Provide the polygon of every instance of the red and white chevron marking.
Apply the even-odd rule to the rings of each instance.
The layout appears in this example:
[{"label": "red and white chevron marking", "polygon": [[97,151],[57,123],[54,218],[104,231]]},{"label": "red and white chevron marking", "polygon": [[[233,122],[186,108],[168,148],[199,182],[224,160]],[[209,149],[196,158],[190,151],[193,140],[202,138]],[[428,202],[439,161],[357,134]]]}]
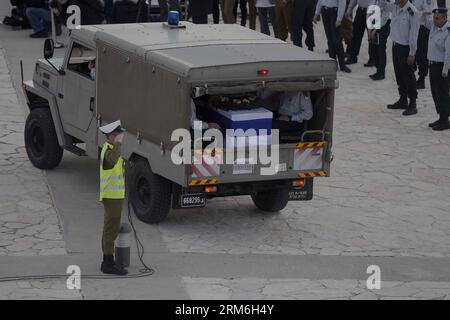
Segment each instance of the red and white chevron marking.
[{"label": "red and white chevron marking", "polygon": [[310,148],[299,148],[294,151],[294,170],[300,170],[304,171],[309,170],[322,170],[323,166],[323,150],[324,152],[323,146],[316,147]]},{"label": "red and white chevron marking", "polygon": [[198,156],[194,156],[193,164],[191,165],[192,173],[191,177],[194,178],[216,177],[220,176],[220,165],[216,163],[218,162],[219,158],[218,156],[214,157],[209,156],[204,154],[201,163]]}]

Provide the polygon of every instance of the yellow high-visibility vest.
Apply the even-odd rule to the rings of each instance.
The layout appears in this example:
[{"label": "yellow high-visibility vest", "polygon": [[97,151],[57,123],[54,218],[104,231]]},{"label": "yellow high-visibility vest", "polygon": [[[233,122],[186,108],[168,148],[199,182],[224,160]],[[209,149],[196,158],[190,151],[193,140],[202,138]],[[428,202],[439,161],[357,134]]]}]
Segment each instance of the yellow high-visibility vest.
[{"label": "yellow high-visibility vest", "polygon": [[100,202],[104,199],[125,199],[125,190],[124,167],[124,161],[122,157],[119,158],[116,164],[112,169],[108,170],[104,170],[103,163],[106,152],[109,148],[113,149],[115,146],[105,141],[101,152],[100,173]]}]

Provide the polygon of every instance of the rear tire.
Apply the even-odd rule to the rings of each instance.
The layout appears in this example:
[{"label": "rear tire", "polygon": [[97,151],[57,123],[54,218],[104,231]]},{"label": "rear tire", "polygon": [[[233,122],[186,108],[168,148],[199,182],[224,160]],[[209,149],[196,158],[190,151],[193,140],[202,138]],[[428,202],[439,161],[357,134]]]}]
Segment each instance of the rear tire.
[{"label": "rear tire", "polygon": [[274,190],[262,192],[258,192],[255,194],[251,195],[252,200],[257,208],[263,211],[270,212],[277,212],[285,208],[289,200],[289,189],[274,189]]},{"label": "rear tire", "polygon": [[161,222],[166,219],[171,207],[171,183],[166,179],[152,172],[151,168],[147,160],[142,158],[140,158],[130,164],[127,170],[127,182],[130,200],[134,211],[139,220],[144,222],[153,224]]},{"label": "rear tire", "polygon": [[24,134],[26,151],[29,159],[36,168],[48,170],[57,167],[61,161],[64,149],[59,146],[58,140],[50,110],[47,108],[38,108],[32,110],[28,116],[26,121]]}]

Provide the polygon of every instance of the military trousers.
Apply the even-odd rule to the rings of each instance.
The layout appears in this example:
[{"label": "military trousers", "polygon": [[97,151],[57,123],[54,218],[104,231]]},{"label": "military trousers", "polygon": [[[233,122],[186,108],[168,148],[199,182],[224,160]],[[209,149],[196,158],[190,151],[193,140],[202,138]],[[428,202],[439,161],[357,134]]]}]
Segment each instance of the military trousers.
[{"label": "military trousers", "polygon": [[401,45],[394,42],[392,46],[392,55],[393,63],[397,85],[400,96],[404,98],[408,97],[413,100],[417,100],[417,90],[415,72],[415,65],[407,65],[407,59],[409,55],[409,51],[410,49],[408,45]]},{"label": "military trousers", "polygon": [[367,27],[367,8],[358,7],[353,23],[352,28],[352,38],[350,47],[348,52],[350,58],[357,58],[359,55],[363,37],[366,31]]},{"label": "military trousers", "polygon": [[226,24],[232,24],[236,23],[236,18],[234,15],[233,11],[235,3],[235,0],[220,0],[220,4],[222,13],[223,21]]},{"label": "military trousers", "polygon": [[443,79],[442,75],[443,63],[430,61],[430,86],[432,95],[435,105],[437,113],[440,115],[440,119],[443,120],[447,119],[450,115],[450,98],[449,94],[450,84],[449,77]]},{"label": "military trousers", "polygon": [[292,20],[291,25],[292,38],[294,45],[302,47],[303,31],[305,31],[306,35],[305,44],[309,49],[313,49],[315,46],[314,34],[313,25],[313,20],[315,13],[316,6],[317,0],[294,0],[292,8]]},{"label": "military trousers", "polygon": [[278,36],[280,40],[286,41],[288,37],[289,33],[291,33],[291,26],[292,8],[292,4],[293,6],[292,0],[287,0],[283,6],[283,0],[276,0],[275,3],[276,20],[277,18],[276,24],[278,28]]},{"label": "military trousers", "polygon": [[104,255],[114,255],[114,247],[115,241],[119,233],[121,221],[121,215],[123,203],[123,200],[109,199],[103,199],[102,203],[104,207],[104,222],[102,240],[102,250]]},{"label": "military trousers", "polygon": [[419,76],[425,78],[428,74],[428,62],[427,57],[428,47],[428,43],[429,35],[430,31],[424,26],[420,26],[417,43],[416,59],[419,73],[418,71]]},{"label": "military trousers", "polygon": [[336,27],[337,14],[338,8],[330,8],[324,7],[322,10],[322,18],[328,45],[329,54],[330,58],[335,59],[337,58],[338,62],[341,69],[345,67],[345,56],[342,42],[341,27]]}]

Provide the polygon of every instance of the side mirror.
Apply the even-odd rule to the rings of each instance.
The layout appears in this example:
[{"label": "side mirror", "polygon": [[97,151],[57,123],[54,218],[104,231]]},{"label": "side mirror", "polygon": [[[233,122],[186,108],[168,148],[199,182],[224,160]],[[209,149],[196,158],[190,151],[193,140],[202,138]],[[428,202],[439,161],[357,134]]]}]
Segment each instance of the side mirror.
[{"label": "side mirror", "polygon": [[47,60],[53,58],[54,52],[54,44],[53,39],[46,39],[44,45],[44,58]]}]

